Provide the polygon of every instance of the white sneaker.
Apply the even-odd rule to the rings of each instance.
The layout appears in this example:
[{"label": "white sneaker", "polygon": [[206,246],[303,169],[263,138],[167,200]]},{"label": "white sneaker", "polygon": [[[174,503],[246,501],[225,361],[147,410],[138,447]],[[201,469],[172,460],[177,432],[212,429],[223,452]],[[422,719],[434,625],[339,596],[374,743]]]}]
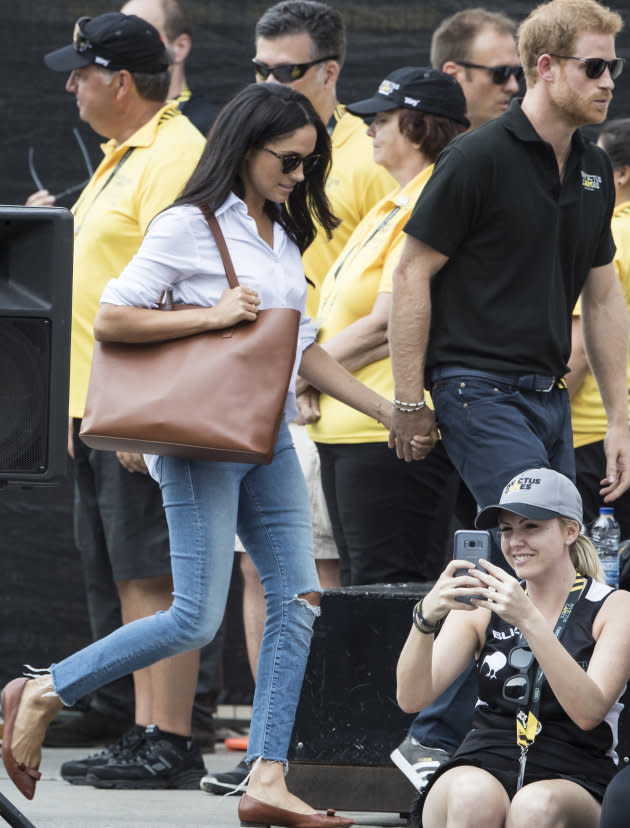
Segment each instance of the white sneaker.
[{"label": "white sneaker", "polygon": [[449,753],[439,748],[426,747],[408,734],[404,741],[389,755],[392,761],[410,781],[418,791],[423,789],[436,769],[450,758]]}]

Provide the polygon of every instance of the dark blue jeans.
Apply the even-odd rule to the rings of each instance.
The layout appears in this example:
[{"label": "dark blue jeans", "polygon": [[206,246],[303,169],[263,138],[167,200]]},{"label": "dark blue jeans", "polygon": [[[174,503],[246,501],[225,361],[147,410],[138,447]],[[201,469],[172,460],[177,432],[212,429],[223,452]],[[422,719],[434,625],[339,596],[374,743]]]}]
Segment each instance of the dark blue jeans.
[{"label": "dark blue jeans", "polygon": [[505,375],[511,382],[499,375],[465,371],[451,376],[451,368],[435,371],[439,378],[432,381],[431,392],[443,441],[450,458],[481,508],[498,501],[503,488],[512,477],[527,468],[542,467],[552,468],[575,480],[575,465],[568,391],[556,384],[548,392],[518,387],[518,376]]},{"label": "dark blue jeans", "polygon": [[606,790],[602,804],[600,828],[625,828],[628,824],[628,814],[630,806],[630,767],[625,767],[614,776]]},{"label": "dark blue jeans", "polygon": [[[575,466],[568,392],[550,378],[483,373],[450,366],[435,370],[431,384],[431,393],[442,438],[449,457],[481,508],[499,501],[502,490],[512,477],[528,468],[550,467],[575,480]],[[439,697],[416,717],[411,730],[412,735],[425,745],[453,751],[470,727],[473,709],[470,700],[477,687],[473,669],[468,669]],[[493,563],[503,563],[502,556],[494,543]]]}]

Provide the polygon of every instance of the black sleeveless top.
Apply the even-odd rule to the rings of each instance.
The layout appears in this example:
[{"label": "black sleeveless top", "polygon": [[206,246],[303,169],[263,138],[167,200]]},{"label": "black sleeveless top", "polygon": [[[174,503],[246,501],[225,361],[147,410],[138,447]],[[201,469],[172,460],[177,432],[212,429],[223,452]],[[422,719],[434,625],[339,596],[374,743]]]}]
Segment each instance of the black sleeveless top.
[{"label": "black sleeveless top", "polygon": [[[591,730],[581,730],[566,714],[545,681],[542,689],[540,713],[541,730],[529,751],[529,759],[542,769],[547,768],[554,774],[572,774],[581,770],[604,781],[613,776],[618,759],[615,749],[617,743],[619,715],[622,707],[617,699],[601,723]],[[508,664],[509,652],[519,641],[519,630],[493,613],[487,628],[485,644],[477,662],[478,696],[473,719],[473,727],[454,756],[463,756],[485,750],[496,752],[506,757],[518,757],[515,719],[517,705],[503,697],[503,686],[506,679],[519,672]],[[562,644],[583,669],[587,669],[595,644],[592,634],[593,620],[612,589],[606,585],[588,578],[583,592],[574,608],[561,639]]]}]

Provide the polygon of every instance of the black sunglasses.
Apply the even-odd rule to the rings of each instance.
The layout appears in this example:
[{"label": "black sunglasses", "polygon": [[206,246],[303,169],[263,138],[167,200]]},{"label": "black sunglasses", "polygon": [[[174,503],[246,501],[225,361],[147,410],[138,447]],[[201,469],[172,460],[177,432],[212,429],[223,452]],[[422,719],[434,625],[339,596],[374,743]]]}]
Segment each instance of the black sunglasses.
[{"label": "black sunglasses", "polygon": [[304,157],[296,153],[292,153],[280,154],[266,147],[261,148],[281,160],[281,173],[286,174],[295,171],[302,163],[304,175],[306,176],[313,172],[320,162],[320,155],[315,153],[309,155]]},{"label": "black sunglasses", "polygon": [[82,54],[89,49],[92,48],[92,44],[83,32],[82,27],[91,20],[91,17],[84,16],[80,18],[75,22],[73,32],[73,47],[78,54]]},{"label": "black sunglasses", "polygon": [[465,61],[454,61],[465,68],[471,68],[482,69],[490,72],[492,82],[497,85],[504,85],[509,79],[510,75],[513,75],[516,81],[520,81],[523,76],[523,68],[519,65],[514,66],[508,65],[487,66]]},{"label": "black sunglasses", "polygon": [[617,58],[607,61],[602,58],[586,58],[571,56],[553,54],[549,53],[551,57],[568,60],[575,60],[584,63],[586,76],[591,79],[596,79],[601,77],[604,73],[607,68],[613,80],[620,76],[623,70],[625,62],[625,58]]},{"label": "black sunglasses", "polygon": [[320,58],[307,63],[284,63],[270,66],[255,59],[252,60],[255,70],[256,75],[263,80],[266,80],[271,73],[279,83],[287,83],[295,81],[303,77],[309,68],[329,60],[338,60],[338,55],[332,55]]},{"label": "black sunglasses", "polygon": [[[72,130],[82,155],[87,170],[88,176],[85,180],[78,184],[70,186],[58,193],[53,197],[57,201],[66,196],[83,189],[87,184],[92,176],[94,171],[89,155],[88,151],[78,129],[74,126]],[[38,190],[43,190],[45,188],[36,170],[34,160],[35,148],[31,146],[28,150],[28,165],[30,174],[35,185]]]},{"label": "black sunglasses", "polygon": [[520,671],[518,674],[507,678],[504,683],[503,688],[503,697],[507,700],[516,703],[524,703],[529,699],[531,684],[531,680],[528,672],[530,667],[534,660],[534,656],[530,648],[519,646],[512,649],[508,656],[508,661],[509,665]]}]

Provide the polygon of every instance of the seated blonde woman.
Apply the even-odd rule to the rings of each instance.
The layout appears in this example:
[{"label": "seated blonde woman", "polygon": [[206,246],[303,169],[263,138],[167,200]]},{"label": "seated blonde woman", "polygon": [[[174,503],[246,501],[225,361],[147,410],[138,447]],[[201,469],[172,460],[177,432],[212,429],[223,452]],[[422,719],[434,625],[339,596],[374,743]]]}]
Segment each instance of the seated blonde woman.
[{"label": "seated blonde woman", "polygon": [[[435,585],[414,610],[413,625],[399,659],[397,674],[399,704],[407,713],[421,710],[452,682],[473,657],[477,657],[478,697],[472,728],[450,761],[440,767],[413,807],[411,828],[521,828],[598,828],[603,792],[617,769],[616,747],[619,699],[630,676],[630,594],[605,586],[594,546],[581,533],[582,501],[572,481],[551,469],[528,469],[507,483],[499,504],[483,509],[476,520],[478,528],[500,527],[502,551],[516,578],[483,559],[477,566],[465,561],[450,561]],[[455,575],[462,567],[470,571],[465,575]],[[456,600],[470,596],[470,604]],[[444,621],[439,637],[433,636]]]}]

